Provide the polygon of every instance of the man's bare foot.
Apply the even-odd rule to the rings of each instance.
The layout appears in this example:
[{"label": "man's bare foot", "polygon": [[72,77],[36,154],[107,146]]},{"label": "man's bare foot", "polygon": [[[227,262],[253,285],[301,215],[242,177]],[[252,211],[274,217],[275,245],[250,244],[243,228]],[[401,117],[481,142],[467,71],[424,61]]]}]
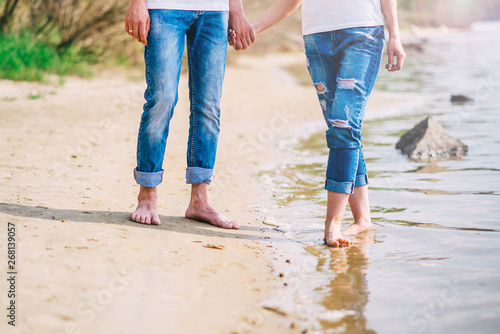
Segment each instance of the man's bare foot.
[{"label": "man's bare foot", "polygon": [[191,198],[189,206],[186,211],[185,216],[187,218],[205,222],[212,224],[212,225],[228,229],[238,229],[239,227],[237,223],[226,217],[221,214],[208,203],[208,183],[203,183],[201,184],[193,184],[192,187]]},{"label": "man's bare foot", "polygon": [[192,202],[186,211],[185,217],[191,219],[206,222],[216,226],[228,229],[238,229],[239,227],[235,222],[217,212],[210,204],[206,203],[198,203],[194,204]]},{"label": "man's bare foot", "polygon": [[325,236],[324,240],[327,245],[333,247],[346,247],[350,245],[351,241],[343,236],[340,229],[340,224],[337,224],[333,223],[329,225],[326,225],[325,232]]},{"label": "man's bare foot", "polygon": [[358,221],[354,223],[353,224],[342,231],[342,234],[348,236],[353,236],[358,234],[370,228],[371,228],[372,224],[371,221],[368,221],[364,220],[362,221]]},{"label": "man's bare foot", "polygon": [[159,216],[158,216],[156,204],[157,198],[157,191],[156,187],[154,188],[145,187],[141,186],[140,191],[138,197],[138,205],[135,211],[131,214],[130,219],[135,222],[150,225],[160,225],[161,223]]}]

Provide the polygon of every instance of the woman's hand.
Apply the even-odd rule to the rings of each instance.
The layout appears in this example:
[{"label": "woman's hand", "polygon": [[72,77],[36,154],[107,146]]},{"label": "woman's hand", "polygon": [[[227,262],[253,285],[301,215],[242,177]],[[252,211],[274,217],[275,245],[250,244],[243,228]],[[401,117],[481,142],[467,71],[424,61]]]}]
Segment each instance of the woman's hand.
[{"label": "woman's hand", "polygon": [[[397,0],[381,0],[382,11],[387,25],[387,29],[389,34],[389,38],[387,46],[388,62],[385,66],[387,70],[392,72],[401,70],[406,56],[400,39],[400,35],[397,12]],[[394,57],[398,58],[397,59],[397,63],[394,65]]]},{"label": "woman's hand", "polygon": [[234,47],[234,46],[236,42],[236,33],[232,28],[228,28],[228,43],[229,45]]},{"label": "woman's hand", "polygon": [[[388,60],[388,64],[385,66],[387,70],[392,72],[401,70],[403,64],[406,57],[406,54],[403,48],[400,38],[389,38],[387,48]],[[394,57],[398,58],[397,59],[397,63],[394,65]]]}]

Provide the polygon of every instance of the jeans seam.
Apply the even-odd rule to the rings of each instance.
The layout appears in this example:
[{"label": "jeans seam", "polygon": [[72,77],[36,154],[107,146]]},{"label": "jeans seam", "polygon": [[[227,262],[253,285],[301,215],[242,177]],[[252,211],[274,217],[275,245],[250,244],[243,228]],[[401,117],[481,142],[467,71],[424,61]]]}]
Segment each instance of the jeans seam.
[{"label": "jeans seam", "polygon": [[193,61],[192,56],[191,43],[188,38],[188,61],[189,65],[191,82],[190,84],[191,108],[190,109],[192,121],[191,127],[192,126],[191,138],[190,155],[190,168],[194,162],[193,154],[194,156],[194,145],[196,129],[195,124],[196,126],[195,106],[194,108],[195,103],[194,90],[194,76]]},{"label": "jeans seam", "polygon": [[[375,81],[377,77],[376,72],[378,72],[378,69],[376,70],[370,66],[367,71],[367,72],[370,76],[370,85],[373,89],[373,81]],[[383,44],[382,46],[378,52],[377,51],[378,63],[377,61],[379,68],[382,60],[382,55],[384,47]],[[369,97],[369,94],[366,99],[366,101]]]},{"label": "jeans seam", "polygon": [[[326,68],[324,64],[322,56],[316,44],[316,41],[312,37],[313,44],[319,59],[321,63],[321,66],[323,70],[324,72]],[[316,79],[316,78],[312,78],[314,82]],[[311,72],[313,72],[312,70]],[[326,87],[326,84],[325,85]],[[328,87],[327,88],[328,90]]]},{"label": "jeans seam", "polygon": [[334,50],[335,51],[341,43],[341,35],[339,31],[337,30],[331,32],[332,48],[332,56],[336,55],[335,54]]},{"label": "jeans seam", "polygon": [[203,13],[203,11],[195,11],[194,14],[193,18],[190,23],[189,26],[188,30],[190,29],[194,22],[198,17],[199,15]]},{"label": "jeans seam", "polygon": [[[150,47],[145,46],[144,48],[145,68],[145,72],[146,86],[145,95],[149,96],[151,95],[150,84]],[[139,164],[139,160],[138,157],[140,157],[142,152],[141,147],[139,144],[139,140],[138,139],[137,152],[137,164]],[[143,133],[144,123],[141,118],[138,135],[142,134]],[[143,108],[143,113],[145,108],[149,113],[149,109],[148,102],[146,101]]]}]

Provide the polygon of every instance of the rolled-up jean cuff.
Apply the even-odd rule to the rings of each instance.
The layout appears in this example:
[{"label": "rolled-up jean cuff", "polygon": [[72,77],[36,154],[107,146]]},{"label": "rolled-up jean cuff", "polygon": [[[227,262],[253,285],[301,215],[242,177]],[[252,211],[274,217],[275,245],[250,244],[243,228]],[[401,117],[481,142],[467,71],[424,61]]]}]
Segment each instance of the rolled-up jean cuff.
[{"label": "rolled-up jean cuff", "polygon": [[368,184],[368,179],[367,174],[362,174],[364,175],[360,175],[356,176],[355,183],[355,187],[358,187],[363,186]]},{"label": "rolled-up jean cuff", "polygon": [[327,179],[325,183],[325,189],[329,191],[340,193],[352,194],[354,189],[354,182],[338,182],[328,179]]},{"label": "rolled-up jean cuff", "polygon": [[137,183],[145,187],[156,187],[162,182],[163,170],[156,172],[144,172],[138,171],[136,167],[134,170],[134,176]]},{"label": "rolled-up jean cuff", "polygon": [[186,183],[191,184],[212,183],[212,182],[214,178],[214,171],[213,169],[209,169],[198,167],[188,167],[186,170]]}]

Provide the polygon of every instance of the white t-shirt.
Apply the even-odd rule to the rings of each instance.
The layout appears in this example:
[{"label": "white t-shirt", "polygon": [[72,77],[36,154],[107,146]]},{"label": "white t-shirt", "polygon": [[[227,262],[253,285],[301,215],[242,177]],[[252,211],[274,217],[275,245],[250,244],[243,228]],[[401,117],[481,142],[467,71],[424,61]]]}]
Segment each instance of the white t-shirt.
[{"label": "white t-shirt", "polygon": [[302,17],[303,35],[356,27],[367,27],[383,25],[384,22],[380,0],[303,0],[302,9]]},{"label": "white t-shirt", "polygon": [[163,9],[186,10],[211,11],[229,11],[229,0],[146,0],[147,8],[150,9]]}]

